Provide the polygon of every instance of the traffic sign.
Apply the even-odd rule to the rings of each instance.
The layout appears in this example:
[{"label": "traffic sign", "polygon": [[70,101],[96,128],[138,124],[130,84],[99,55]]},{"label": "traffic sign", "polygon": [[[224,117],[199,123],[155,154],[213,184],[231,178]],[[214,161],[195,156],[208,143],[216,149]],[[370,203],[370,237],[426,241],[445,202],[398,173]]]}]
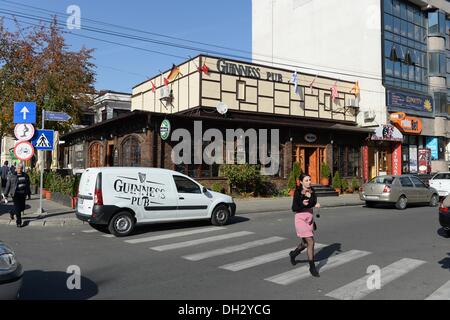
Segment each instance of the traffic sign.
[{"label": "traffic sign", "polygon": [[35,124],[36,122],[36,103],[34,102],[15,102],[14,105],[14,122],[15,124],[22,123]]},{"label": "traffic sign", "polygon": [[14,149],[14,153],[17,159],[21,161],[27,161],[31,159],[34,155],[34,149],[31,143],[29,142],[24,141],[17,143]]},{"label": "traffic sign", "polygon": [[54,138],[54,131],[52,130],[37,130],[36,133],[31,141],[33,146],[38,150],[47,151],[51,151],[53,150]]},{"label": "traffic sign", "polygon": [[27,141],[31,140],[34,135],[35,131],[34,126],[31,124],[17,124],[14,131],[15,135],[16,138],[20,141]]},{"label": "traffic sign", "polygon": [[71,116],[66,113],[62,112],[59,112],[45,111],[45,120],[50,121],[57,121],[66,122],[70,120],[71,118]]}]

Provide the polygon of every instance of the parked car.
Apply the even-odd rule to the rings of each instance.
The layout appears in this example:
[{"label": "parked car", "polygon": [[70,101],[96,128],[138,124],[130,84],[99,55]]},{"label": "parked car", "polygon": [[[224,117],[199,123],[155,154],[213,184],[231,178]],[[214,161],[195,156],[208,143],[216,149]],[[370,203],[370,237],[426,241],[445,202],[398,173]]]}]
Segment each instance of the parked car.
[{"label": "parked car", "polygon": [[417,177],[413,175],[405,175],[397,176],[387,175],[385,176],[380,176],[373,179],[362,187],[360,191],[360,199],[366,202],[366,206],[371,207],[378,203],[390,203],[395,204],[396,208],[403,211],[409,203],[423,203],[434,207],[439,204],[439,196],[437,190],[427,185]]},{"label": "parked car", "polygon": [[108,226],[109,231],[116,236],[120,237],[129,235],[137,224],[141,224],[189,220],[208,219],[215,225],[225,225],[236,212],[236,206],[231,196],[209,190],[189,177],[175,171],[156,168],[139,168],[112,167],[108,168],[90,168],[83,173],[80,180],[76,214],[79,219],[88,222],[95,227],[102,226]]},{"label": "parked car", "polygon": [[447,197],[450,193],[450,172],[440,172],[433,176],[429,182],[431,187],[435,188],[438,192],[440,197]]},{"label": "parked car", "polygon": [[450,237],[450,196],[447,196],[441,203],[439,209],[439,220],[440,224],[443,228],[447,236]]},{"label": "parked car", "polygon": [[0,300],[13,300],[17,298],[19,291],[21,287],[22,283],[23,272],[21,264],[17,260],[14,251],[5,244],[0,241]]}]

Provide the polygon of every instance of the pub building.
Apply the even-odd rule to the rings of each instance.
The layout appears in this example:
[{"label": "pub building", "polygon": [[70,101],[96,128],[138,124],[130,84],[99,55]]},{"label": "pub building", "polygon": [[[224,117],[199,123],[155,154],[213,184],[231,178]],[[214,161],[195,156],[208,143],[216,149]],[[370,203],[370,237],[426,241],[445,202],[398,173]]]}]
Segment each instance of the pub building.
[{"label": "pub building", "polygon": [[[278,187],[285,187],[294,162],[299,162],[302,171],[311,175],[313,184],[319,184],[321,176],[321,163],[327,162],[333,174],[338,171],[342,177],[349,179],[355,177],[362,181],[364,177],[363,159],[362,154],[374,129],[358,127],[356,121],[359,110],[354,103],[355,94],[351,92],[356,83],[300,73],[288,70],[212,56],[200,55],[135,86],[132,91],[132,112],[67,134],[61,138],[65,143],[62,164],[73,169],[104,166],[130,166],[159,167],[180,171],[208,186],[215,182],[224,183],[224,179],[219,177],[219,164],[195,163],[193,152],[190,163],[174,165],[170,152],[180,141],[171,141],[170,134],[177,129],[186,129],[194,139],[201,139],[204,132],[209,129],[218,129],[225,138],[227,129],[238,130],[267,129],[269,138],[271,130],[279,129],[279,148],[269,156],[280,158],[278,169],[270,178]],[[259,149],[259,145],[247,142],[244,150],[235,150],[236,153],[245,152],[247,163],[249,150]],[[195,136],[194,123],[201,120],[202,134]],[[337,97],[332,93],[334,85],[337,89]],[[211,142],[202,142],[203,148]],[[224,145],[224,158],[228,156]],[[270,141],[267,150],[271,150]]]}]

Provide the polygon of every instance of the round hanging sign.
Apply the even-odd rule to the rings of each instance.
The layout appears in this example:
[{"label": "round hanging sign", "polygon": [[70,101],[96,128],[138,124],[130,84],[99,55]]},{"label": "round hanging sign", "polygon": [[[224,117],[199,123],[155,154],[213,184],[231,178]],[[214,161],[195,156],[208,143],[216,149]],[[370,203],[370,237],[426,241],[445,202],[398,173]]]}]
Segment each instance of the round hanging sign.
[{"label": "round hanging sign", "polygon": [[160,129],[160,135],[162,140],[167,140],[170,135],[171,129],[171,125],[169,120],[165,119],[161,124]]}]

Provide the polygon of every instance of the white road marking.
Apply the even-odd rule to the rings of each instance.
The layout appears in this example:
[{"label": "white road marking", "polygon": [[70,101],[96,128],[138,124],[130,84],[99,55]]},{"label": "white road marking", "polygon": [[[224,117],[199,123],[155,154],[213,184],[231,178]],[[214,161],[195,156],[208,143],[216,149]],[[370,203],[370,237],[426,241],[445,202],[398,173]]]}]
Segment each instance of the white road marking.
[{"label": "white road marking", "polygon": [[94,229],[89,229],[91,230],[84,230],[81,232],[86,233],[93,233],[98,232],[98,231]]},{"label": "white road marking", "polygon": [[264,245],[273,243],[284,240],[285,238],[274,236],[276,237],[272,237],[264,239],[249,242],[241,244],[235,246],[231,246],[219,249],[203,252],[186,256],[182,258],[193,261],[197,261],[217,256],[240,251]]},{"label": "white road marking", "polygon": [[[363,251],[357,250],[350,250],[350,251],[316,262],[316,268],[320,271],[324,271],[335,268],[339,266],[370,254],[370,252]],[[300,280],[311,277],[309,270],[309,265],[288,271],[284,273],[267,278],[264,280],[283,285],[288,285]]]},{"label": "white road marking", "polygon": [[103,237],[110,238],[114,238],[115,236],[111,234],[106,234],[104,235],[103,236]]},{"label": "white road marking", "polygon": [[164,251],[182,248],[212,242],[234,238],[249,235],[254,233],[252,232],[246,231],[242,231],[240,232],[230,233],[228,234],[210,237],[194,240],[181,242],[165,245],[153,247],[149,248],[156,251]]},{"label": "white road marking", "polygon": [[129,240],[124,241],[130,244],[135,244],[148,242],[160,240],[173,238],[203,233],[215,231],[218,231],[226,229],[225,227],[212,227],[208,228],[203,228],[186,231],[179,232],[166,234],[155,236],[148,237]]},{"label": "white road marking", "polygon": [[[233,271],[239,271],[261,265],[267,263],[282,259],[289,259],[288,253],[294,249],[291,247],[284,250],[279,251],[259,256],[244,260],[239,261],[225,265],[218,268]],[[319,249],[328,246],[324,244],[315,243],[315,249]],[[306,249],[302,252],[306,255]]]},{"label": "white road marking", "polygon": [[426,300],[450,300],[450,281],[449,281],[441,287],[425,299]]},{"label": "white road marking", "polygon": [[[377,289],[368,288],[367,281],[372,275],[370,274],[333,291],[325,295],[326,296],[342,300],[359,300],[371,293],[377,291]],[[385,285],[391,282],[413,270],[427,262],[424,261],[404,258],[380,270],[381,289]]]}]

